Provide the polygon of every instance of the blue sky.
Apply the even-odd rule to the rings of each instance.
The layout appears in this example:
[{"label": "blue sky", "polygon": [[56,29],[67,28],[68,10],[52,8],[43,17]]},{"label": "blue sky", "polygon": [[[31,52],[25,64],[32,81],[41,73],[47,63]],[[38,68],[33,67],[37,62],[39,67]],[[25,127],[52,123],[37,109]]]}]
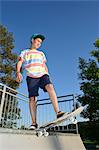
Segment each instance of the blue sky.
[{"label": "blue sky", "polygon": [[[45,34],[46,39],[42,46],[39,50],[43,50],[48,60],[47,63],[52,80],[56,90],[57,96],[70,94],[81,93],[80,88],[80,80],[78,80],[78,71],[79,73],[78,64],[78,58],[81,57],[88,59],[90,56],[90,51],[94,49],[93,43],[99,36],[99,2],[97,1],[40,1],[24,1],[1,1],[1,21],[3,25],[7,27],[8,31],[13,33],[15,41],[15,47],[13,51],[19,55],[20,51],[23,49],[30,47],[30,36],[35,33]],[[19,88],[18,91],[27,94],[27,88],[25,78],[26,75],[24,71],[24,79]],[[39,98],[44,98],[49,96],[44,93],[40,89],[40,94]]]}]

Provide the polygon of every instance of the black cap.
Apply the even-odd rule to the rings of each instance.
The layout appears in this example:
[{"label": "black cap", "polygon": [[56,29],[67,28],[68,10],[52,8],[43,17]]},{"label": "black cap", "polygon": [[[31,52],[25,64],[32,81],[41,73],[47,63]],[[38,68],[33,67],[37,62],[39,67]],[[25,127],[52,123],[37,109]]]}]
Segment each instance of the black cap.
[{"label": "black cap", "polygon": [[45,38],[43,35],[39,34],[34,34],[31,36],[31,40],[34,39],[39,38],[43,41]]}]

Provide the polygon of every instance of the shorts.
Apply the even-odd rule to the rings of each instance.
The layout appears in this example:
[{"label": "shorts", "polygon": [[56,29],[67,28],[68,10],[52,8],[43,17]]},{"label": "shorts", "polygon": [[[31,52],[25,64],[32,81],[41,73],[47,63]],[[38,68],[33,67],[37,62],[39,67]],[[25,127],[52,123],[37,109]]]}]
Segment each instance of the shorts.
[{"label": "shorts", "polygon": [[27,85],[29,94],[29,98],[35,96],[39,96],[39,92],[38,94],[39,88],[43,89],[44,92],[47,92],[45,88],[46,85],[48,84],[52,84],[51,79],[50,81],[49,75],[46,74],[41,77],[39,78],[34,78],[27,76],[26,81],[27,81]]}]

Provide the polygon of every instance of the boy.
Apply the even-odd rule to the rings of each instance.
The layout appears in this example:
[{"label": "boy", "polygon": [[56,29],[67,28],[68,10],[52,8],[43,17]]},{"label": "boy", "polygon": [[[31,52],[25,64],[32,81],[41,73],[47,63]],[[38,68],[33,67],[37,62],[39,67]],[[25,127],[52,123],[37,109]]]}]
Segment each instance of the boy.
[{"label": "boy", "polygon": [[20,72],[20,69],[22,65],[23,62],[25,67],[25,68],[27,72],[27,78],[26,78],[29,95],[29,104],[30,112],[32,120],[32,126],[31,124],[30,129],[36,129],[38,125],[37,126],[36,117],[36,104],[37,96],[39,95],[38,92],[39,88],[41,88],[45,91],[43,92],[48,92],[50,98],[57,116],[58,119],[60,117],[65,114],[63,113],[65,112],[59,111],[58,103],[55,91],[49,76],[48,69],[46,65],[46,58],[43,52],[39,51],[38,50],[42,43],[45,39],[45,37],[43,35],[39,34],[33,34],[31,38],[31,48],[23,50],[20,55],[19,58],[17,65],[16,81],[19,82],[21,82],[22,78],[22,76]]}]

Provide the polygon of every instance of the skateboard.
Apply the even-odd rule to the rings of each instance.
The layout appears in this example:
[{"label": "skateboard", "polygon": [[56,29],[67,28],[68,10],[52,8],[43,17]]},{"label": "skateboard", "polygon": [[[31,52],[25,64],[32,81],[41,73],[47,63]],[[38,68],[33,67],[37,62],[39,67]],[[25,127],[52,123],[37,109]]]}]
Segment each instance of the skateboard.
[{"label": "skateboard", "polygon": [[70,123],[77,124],[77,119],[75,117],[83,111],[85,107],[82,106],[73,111],[69,113],[66,113],[61,117],[57,119],[45,124],[41,126],[37,129],[36,130],[36,135],[39,137],[43,136],[47,137],[49,135],[49,131],[48,133],[47,130],[58,125],[59,124],[65,121],[65,120],[69,120],[72,122]]}]

